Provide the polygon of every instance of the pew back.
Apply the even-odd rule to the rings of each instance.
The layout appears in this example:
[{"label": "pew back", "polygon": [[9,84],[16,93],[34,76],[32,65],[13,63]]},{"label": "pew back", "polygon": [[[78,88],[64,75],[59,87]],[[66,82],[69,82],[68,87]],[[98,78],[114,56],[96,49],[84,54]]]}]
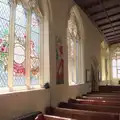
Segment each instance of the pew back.
[{"label": "pew back", "polygon": [[92,111],[103,112],[119,113],[120,113],[120,107],[112,106],[108,106],[94,105],[84,104],[70,103],[61,102],[58,106],[58,107],[63,108],[73,109],[84,110]]},{"label": "pew back", "polygon": [[46,120],[76,120],[74,119],[68,118],[55,116],[49,115],[44,115],[45,119]]},{"label": "pew back", "polygon": [[79,120],[108,120],[106,119],[111,120],[119,120],[119,114],[113,113],[98,112],[92,111],[77,110],[61,108],[54,108],[54,113],[53,114],[57,116],[66,117],[67,117]]},{"label": "pew back", "polygon": [[74,103],[85,104],[98,105],[104,105],[109,106],[107,105],[112,106],[120,106],[120,101],[114,101],[100,100],[94,100],[80,99],[70,99],[69,98],[68,103]]},{"label": "pew back", "polygon": [[104,97],[100,97],[96,96],[98,97],[92,96],[84,96],[82,97],[77,97],[77,99],[82,99],[80,98],[84,99],[95,100],[103,100],[116,101],[120,101],[120,98],[116,98]]}]

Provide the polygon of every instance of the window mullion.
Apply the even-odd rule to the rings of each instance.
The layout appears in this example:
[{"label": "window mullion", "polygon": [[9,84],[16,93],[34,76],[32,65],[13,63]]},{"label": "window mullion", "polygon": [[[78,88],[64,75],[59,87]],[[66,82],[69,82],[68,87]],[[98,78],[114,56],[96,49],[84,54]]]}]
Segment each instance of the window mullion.
[{"label": "window mullion", "polygon": [[76,77],[77,73],[77,68],[76,64],[77,66],[77,61],[76,57],[77,53],[76,48],[76,37],[74,40],[74,61],[75,59],[74,66],[74,80],[76,85],[77,79],[76,81],[77,77],[77,75]]},{"label": "window mullion", "polygon": [[31,11],[30,10],[26,13],[28,13],[27,16],[27,29],[26,27],[27,31],[26,42],[26,67],[25,65],[26,71],[26,85],[29,90],[30,86],[30,53],[31,47],[30,46],[31,32]]},{"label": "window mullion", "polygon": [[10,14],[11,12],[10,17],[10,32],[9,45],[9,49],[8,64],[8,85],[11,91],[13,87],[13,65],[14,51],[14,39],[15,41],[14,36],[15,38],[14,33],[14,29],[15,31],[14,27],[15,23],[14,25],[15,17],[15,11],[16,5],[17,4],[13,3],[12,2],[11,7]]},{"label": "window mullion", "polygon": [[40,57],[40,62],[39,66],[40,70],[39,75],[40,73],[40,85],[43,85],[44,83],[44,35],[43,37],[44,33],[44,26],[43,21],[45,20],[41,19],[40,28],[40,38],[39,42],[40,46],[40,52],[39,59]]}]

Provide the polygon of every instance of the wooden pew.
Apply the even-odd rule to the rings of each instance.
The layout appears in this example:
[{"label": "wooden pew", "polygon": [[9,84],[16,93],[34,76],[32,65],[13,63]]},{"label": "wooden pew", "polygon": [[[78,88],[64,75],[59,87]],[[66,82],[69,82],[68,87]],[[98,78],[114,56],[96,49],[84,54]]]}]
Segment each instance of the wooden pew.
[{"label": "wooden pew", "polygon": [[[16,120],[38,120],[36,119],[41,120],[70,120],[70,118],[60,117],[48,115],[44,115],[40,112],[32,112],[34,113],[29,113],[21,116],[15,119]],[[38,119],[38,117],[39,117],[39,118]],[[73,120],[73,119],[72,118],[72,120]]]},{"label": "wooden pew", "polygon": [[77,110],[70,109],[60,108],[52,108],[52,112],[46,114],[49,114],[58,116],[71,118],[79,120],[119,120],[119,114],[115,113],[111,113],[99,112],[91,111]]},{"label": "wooden pew", "polygon": [[44,115],[45,119],[46,120],[74,120],[74,119],[62,117],[49,115]]},{"label": "wooden pew", "polygon": [[116,86],[108,85],[104,86],[106,85],[101,86],[103,85],[99,86],[99,91],[102,92],[111,92],[109,93],[116,91],[120,91],[120,86]]},{"label": "wooden pew", "polygon": [[101,97],[114,98],[119,98],[120,100],[120,94],[88,94],[85,96],[96,97]]},{"label": "wooden pew", "polygon": [[107,101],[105,100],[114,101],[120,101],[120,98],[115,98],[105,97],[101,97],[89,96],[83,96],[81,97],[76,97],[76,99],[81,99],[82,97],[82,99],[95,100],[104,100]]},{"label": "wooden pew", "polygon": [[100,105],[113,106],[120,106],[120,101],[109,101],[105,100],[107,101],[103,100],[94,100],[80,99],[70,99],[69,98],[68,103],[73,103],[86,104],[96,105]]},{"label": "wooden pew", "polygon": [[84,110],[92,111],[103,112],[119,113],[120,113],[120,107],[112,106],[108,106],[94,105],[84,104],[70,103],[60,102],[58,106],[58,107],[63,108],[73,109]]},{"label": "wooden pew", "polygon": [[15,120],[34,120],[35,118],[38,114],[43,114],[39,111],[34,112],[28,113],[19,117],[12,119]]}]

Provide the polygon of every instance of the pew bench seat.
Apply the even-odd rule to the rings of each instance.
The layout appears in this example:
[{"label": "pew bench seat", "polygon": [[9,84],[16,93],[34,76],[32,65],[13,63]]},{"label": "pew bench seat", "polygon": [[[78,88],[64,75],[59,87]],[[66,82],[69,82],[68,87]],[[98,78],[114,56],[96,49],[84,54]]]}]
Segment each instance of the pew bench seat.
[{"label": "pew bench seat", "polygon": [[52,108],[51,112],[50,113],[46,113],[48,114],[62,117],[66,117],[79,120],[108,120],[106,119],[111,120],[119,120],[119,114],[115,113],[111,113],[99,112],[92,111],[78,110],[68,109],[64,108],[60,108],[56,107],[57,108]]}]

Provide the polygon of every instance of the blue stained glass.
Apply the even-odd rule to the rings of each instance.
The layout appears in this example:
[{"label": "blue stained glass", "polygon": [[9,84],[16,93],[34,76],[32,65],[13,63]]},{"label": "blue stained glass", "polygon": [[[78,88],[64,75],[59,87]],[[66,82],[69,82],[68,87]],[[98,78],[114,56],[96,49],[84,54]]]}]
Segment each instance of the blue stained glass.
[{"label": "blue stained glass", "polygon": [[0,87],[7,87],[8,85],[8,68],[7,70],[8,66],[8,46],[9,34],[9,30],[10,14],[10,8],[7,0],[0,0]]}]

